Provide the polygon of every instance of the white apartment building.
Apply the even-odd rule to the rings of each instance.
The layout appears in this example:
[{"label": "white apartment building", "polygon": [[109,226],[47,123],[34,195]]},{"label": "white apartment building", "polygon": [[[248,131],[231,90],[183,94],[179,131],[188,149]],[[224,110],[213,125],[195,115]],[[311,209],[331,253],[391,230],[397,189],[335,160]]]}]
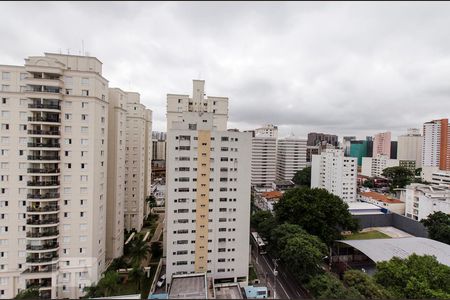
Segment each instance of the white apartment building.
[{"label": "white apartment building", "polygon": [[362,160],[361,173],[363,176],[374,177],[380,177],[384,169],[390,167],[399,166],[399,160],[394,159],[390,159],[388,156],[384,155],[378,155],[375,157],[363,157]]},{"label": "white apartment building", "polygon": [[409,128],[406,135],[402,135],[398,137],[397,159],[400,160],[410,160],[408,161],[414,160],[416,169],[422,167],[422,155],[423,137],[420,132],[421,129]]},{"label": "white apartment building", "polygon": [[344,150],[334,149],[328,149],[319,155],[312,155],[311,188],[324,188],[329,192],[340,197],[343,201],[348,202],[356,201],[357,193],[357,158],[349,157],[344,157]]},{"label": "white apartment building", "polygon": [[276,138],[278,137],[278,127],[272,124],[266,124],[266,125],[260,128],[255,129],[255,136],[260,136]]},{"label": "white apartment building", "polygon": [[270,187],[276,178],[277,142],[277,127],[270,124],[261,128],[255,129],[255,135],[252,139],[252,149],[251,172],[251,185],[257,187]]},{"label": "white apartment building", "polygon": [[0,206],[2,210],[0,221],[0,298],[12,298],[22,289],[32,286],[38,286],[41,296],[55,298],[77,298],[83,295],[83,287],[96,283],[105,267],[107,195],[108,103],[108,82],[102,75],[102,63],[94,57],[45,53],[45,55],[28,57],[24,66],[0,66],[1,79],[0,104],[1,116],[0,149]]},{"label": "white apartment building", "polygon": [[[108,262],[122,254],[126,187],[125,176],[135,170],[126,172],[126,147],[134,148],[133,144],[127,141],[127,116],[134,114],[135,101],[129,101],[129,93],[116,89],[108,89],[108,82],[102,75],[102,63],[94,57],[45,53],[45,56],[33,56],[25,59],[25,66],[0,66],[0,112],[1,116],[0,145],[0,206],[3,212],[0,216],[0,298],[13,298],[19,291],[29,287],[37,286],[42,297],[53,298],[78,298],[84,295],[83,288],[97,283]],[[151,137],[151,112],[145,111],[145,124],[140,131]],[[144,169],[150,174],[150,165],[145,160],[152,157],[142,154]],[[139,180],[150,181],[139,173]]]},{"label": "white apartment building", "polygon": [[132,92],[126,92],[127,99],[126,107],[127,111],[126,118],[126,146],[125,169],[125,200],[124,221],[126,230],[136,229],[138,232],[142,229],[144,217],[148,214],[149,209],[145,199],[151,192],[151,169],[152,147],[152,112],[140,103],[140,94]]},{"label": "white apartment building", "polygon": [[438,171],[432,173],[430,182],[433,184],[442,185],[450,185],[450,171],[442,171],[438,170]]},{"label": "white apartment building", "polygon": [[278,140],[277,151],[277,169],[276,173],[277,180],[292,180],[294,176],[297,171],[301,170],[307,166],[306,159],[307,143],[307,139],[298,138],[294,136],[290,136]]},{"label": "white apartment building", "polygon": [[445,186],[429,185],[414,183],[415,184],[408,185],[404,194],[406,207],[405,208],[405,213],[407,217],[420,221],[420,220],[425,219],[431,214],[438,211],[448,214],[450,214],[450,186]]},{"label": "white apartment building", "polygon": [[204,96],[204,80],[193,80],[193,96],[172,94],[167,94],[167,155],[166,182],[167,188],[165,241],[167,282],[169,285],[173,274],[194,273],[207,273],[208,278],[217,282],[227,280],[246,283],[248,279],[249,249],[250,189],[251,134],[226,129],[228,114],[228,98]]}]

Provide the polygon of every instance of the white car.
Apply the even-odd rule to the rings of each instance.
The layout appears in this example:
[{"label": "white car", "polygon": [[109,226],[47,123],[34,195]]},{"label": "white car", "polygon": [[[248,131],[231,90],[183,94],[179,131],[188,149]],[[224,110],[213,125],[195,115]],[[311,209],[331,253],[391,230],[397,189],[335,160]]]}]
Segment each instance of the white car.
[{"label": "white car", "polygon": [[157,283],[157,287],[162,287],[165,281],[166,277],[165,273],[164,275],[161,276]]}]

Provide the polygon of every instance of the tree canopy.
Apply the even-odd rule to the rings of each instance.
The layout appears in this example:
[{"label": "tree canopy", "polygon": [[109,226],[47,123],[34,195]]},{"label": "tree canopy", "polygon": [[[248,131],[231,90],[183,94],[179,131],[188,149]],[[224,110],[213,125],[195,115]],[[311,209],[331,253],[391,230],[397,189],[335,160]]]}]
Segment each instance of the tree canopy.
[{"label": "tree canopy", "polygon": [[317,275],[311,278],[311,280],[305,286],[316,299],[362,299],[363,297],[359,292],[354,289],[347,289],[340,280],[329,273],[322,273],[324,274]]},{"label": "tree canopy", "polygon": [[390,183],[390,189],[392,190],[396,188],[403,188],[407,185],[414,181],[414,176],[415,176],[414,172],[407,168],[399,166],[394,166],[396,167],[391,167],[383,169],[382,176],[383,176],[389,179]]},{"label": "tree canopy", "polygon": [[275,218],[271,212],[269,211],[264,211],[260,210],[262,211],[258,211],[251,216],[251,227],[255,229],[256,229],[261,236],[266,237],[270,237],[270,233],[275,226],[277,225],[276,222]]},{"label": "tree canopy", "polygon": [[419,299],[420,298],[450,298],[450,267],[439,263],[434,256],[427,255],[421,256],[414,254],[405,259],[395,257],[388,261],[377,263],[377,271],[374,276],[375,281],[385,288],[395,298]]},{"label": "tree canopy", "polygon": [[343,283],[349,288],[353,288],[366,299],[386,299],[391,297],[384,288],[375,282],[373,278],[365,273],[361,271],[357,270],[349,270],[344,273]]},{"label": "tree canopy", "polygon": [[289,267],[291,271],[297,279],[304,281],[312,276],[322,272],[321,265],[323,264],[323,260],[327,253],[327,246],[317,237],[304,232],[299,232],[291,235],[286,239],[285,244],[280,253],[280,257]]},{"label": "tree canopy", "polygon": [[301,170],[297,171],[292,179],[292,181],[296,184],[300,186],[305,186],[310,187],[311,183],[311,167],[306,167]]},{"label": "tree canopy", "polygon": [[348,209],[348,205],[340,198],[330,193],[324,189],[295,188],[287,191],[274,208],[276,219],[279,224],[285,223],[297,224],[310,234],[315,235],[328,245],[332,244],[334,240],[341,238],[341,230],[348,230],[354,231],[358,229],[357,221],[353,219]]},{"label": "tree canopy", "polygon": [[446,214],[440,211],[429,215],[426,219],[422,219],[421,222],[428,229],[429,237],[432,239],[445,243],[450,244],[450,214]]}]

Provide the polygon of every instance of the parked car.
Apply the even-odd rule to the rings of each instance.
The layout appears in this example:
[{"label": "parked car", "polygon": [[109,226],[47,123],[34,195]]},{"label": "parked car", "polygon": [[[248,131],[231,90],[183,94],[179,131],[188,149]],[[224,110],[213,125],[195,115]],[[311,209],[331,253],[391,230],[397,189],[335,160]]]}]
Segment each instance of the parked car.
[{"label": "parked car", "polygon": [[157,287],[162,287],[165,281],[166,277],[165,273],[164,275],[161,276],[157,283]]}]

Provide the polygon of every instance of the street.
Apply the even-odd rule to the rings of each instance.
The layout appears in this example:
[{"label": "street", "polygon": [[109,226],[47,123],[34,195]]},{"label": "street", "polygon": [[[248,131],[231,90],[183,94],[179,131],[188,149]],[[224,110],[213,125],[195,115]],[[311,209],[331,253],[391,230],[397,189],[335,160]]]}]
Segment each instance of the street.
[{"label": "street", "polygon": [[282,266],[278,265],[277,268],[278,274],[276,277],[276,285],[274,280],[275,277],[273,273],[274,268],[274,264],[272,258],[268,254],[262,255],[261,254],[257,255],[255,251],[252,251],[252,261],[261,283],[265,283],[271,292],[270,298],[273,298],[273,292],[275,285],[276,287],[276,298],[281,299],[293,299],[306,298],[305,293],[302,289],[292,278],[288,272]]}]

